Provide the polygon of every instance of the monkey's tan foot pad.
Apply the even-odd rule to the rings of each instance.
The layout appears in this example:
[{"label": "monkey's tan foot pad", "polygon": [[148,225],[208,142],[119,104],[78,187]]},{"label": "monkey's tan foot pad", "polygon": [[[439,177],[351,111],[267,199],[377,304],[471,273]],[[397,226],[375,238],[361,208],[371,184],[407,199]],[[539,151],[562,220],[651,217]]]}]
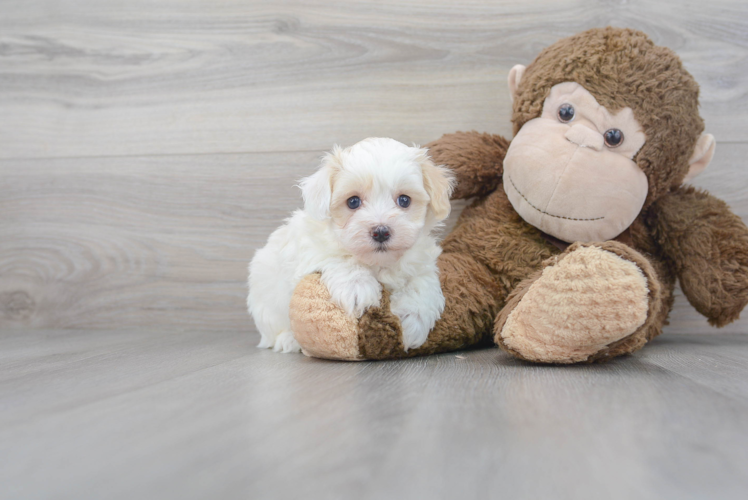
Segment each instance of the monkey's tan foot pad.
[{"label": "monkey's tan foot pad", "polygon": [[292,297],[289,314],[294,335],[304,354],[311,357],[339,360],[374,360],[402,358],[430,354],[439,350],[428,342],[420,348],[405,352],[402,338],[402,332],[399,318],[390,312],[390,295],[387,289],[383,290],[380,307],[370,307],[357,321],[350,317],[341,309],[331,302],[329,291],[321,281],[319,273],[314,273],[304,277],[297,286]]},{"label": "monkey's tan foot pad", "polygon": [[[599,245],[573,245],[563,254],[546,262],[546,267],[521,283],[510,296],[505,307],[496,319],[495,340],[503,348],[518,357],[531,361],[549,363],[575,363],[589,360],[612,344],[633,334],[647,321],[651,301],[648,280],[637,261],[650,273],[652,269],[642,256],[630,248],[608,242]],[[606,251],[601,246],[610,247]]]},{"label": "monkey's tan foot pad", "polygon": [[339,307],[332,302],[330,294],[327,288],[321,281],[319,274],[310,274],[303,278],[297,286],[291,300],[289,313],[293,332],[297,342],[301,345],[303,353],[308,356],[328,359],[349,360],[363,360],[359,347],[359,329],[357,320],[349,316]]}]

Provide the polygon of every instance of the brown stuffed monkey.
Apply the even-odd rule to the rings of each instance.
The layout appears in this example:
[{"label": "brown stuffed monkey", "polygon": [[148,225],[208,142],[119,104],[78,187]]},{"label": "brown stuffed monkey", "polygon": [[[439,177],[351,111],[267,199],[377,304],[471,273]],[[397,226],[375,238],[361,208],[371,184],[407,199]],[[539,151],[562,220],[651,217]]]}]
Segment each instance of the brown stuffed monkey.
[{"label": "brown stuffed monkey", "polygon": [[317,274],[306,277],[297,287],[291,305],[292,326],[298,341],[307,355],[336,359],[387,359],[450,351],[492,341],[517,358],[544,363],[576,363],[602,360],[637,350],[661,332],[671,308],[676,277],[688,301],[716,327],[734,321],[748,301],[748,229],[723,201],[683,184],[706,167],[716,148],[698,113],[698,85],[670,49],[655,46],[642,32],[625,29],[592,29],[546,47],[529,67],[515,66],[508,77],[513,103],[514,140],[477,132],[448,134],[427,146],[435,163],[450,166],[459,180],[453,198],[474,198],[442,245],[439,267],[446,308],[422,347],[404,351],[397,317],[390,313],[387,292],[380,307],[368,310],[358,321],[347,317],[331,301]]}]

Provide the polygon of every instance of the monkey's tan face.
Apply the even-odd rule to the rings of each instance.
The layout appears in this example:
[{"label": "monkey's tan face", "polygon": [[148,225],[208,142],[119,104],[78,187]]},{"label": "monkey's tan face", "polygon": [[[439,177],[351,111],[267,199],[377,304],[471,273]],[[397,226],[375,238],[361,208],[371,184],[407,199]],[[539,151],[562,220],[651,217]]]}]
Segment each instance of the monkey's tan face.
[{"label": "monkey's tan face", "polygon": [[545,102],[541,116],[526,123],[512,141],[504,161],[503,185],[510,202],[523,219],[545,232],[567,242],[581,241],[586,242],[613,239],[631,225],[640,212],[648,192],[647,177],[632,159],[645,142],[645,136],[630,108],[625,108],[614,114],[598,103],[594,96],[577,83],[567,82],[554,86]]}]

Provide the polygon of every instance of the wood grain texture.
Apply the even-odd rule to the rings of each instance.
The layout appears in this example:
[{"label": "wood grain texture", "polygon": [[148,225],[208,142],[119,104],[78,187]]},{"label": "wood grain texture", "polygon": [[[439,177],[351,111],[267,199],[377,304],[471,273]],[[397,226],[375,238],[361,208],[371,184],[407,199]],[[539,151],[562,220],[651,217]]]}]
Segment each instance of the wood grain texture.
[{"label": "wood grain texture", "polygon": [[3,2],[0,28],[0,158],[13,158],[325,150],[335,142],[349,144],[371,135],[388,136],[407,142],[425,143],[447,132],[465,128],[509,134],[509,101],[505,75],[514,63],[529,63],[542,48],[567,35],[608,24],[643,29],[658,43],[675,49],[702,86],[702,113],[718,141],[745,141],[748,114],[748,3],[732,0],[719,0],[708,3],[671,1],[581,2],[574,0],[529,2],[472,0],[388,1],[244,1],[118,0],[102,3],[96,0],[13,0]]},{"label": "wood grain texture", "polygon": [[76,498],[138,499],[248,498],[257,499],[501,498],[534,499],[743,499],[748,485],[748,390],[745,362],[748,357],[748,338],[741,335],[718,335],[702,338],[678,335],[656,339],[646,351],[602,365],[567,367],[536,366],[519,362],[494,349],[388,362],[339,363],[254,349],[255,336],[242,332],[184,332],[144,329],[133,331],[4,331],[0,339],[0,499]]},{"label": "wood grain texture", "polygon": [[252,255],[298,203],[298,191],[294,185],[301,172],[310,173],[317,166],[317,153],[276,154],[133,158],[110,158],[3,162],[0,168],[0,257],[2,324],[32,327],[89,327],[110,328],[156,325],[210,329],[243,328],[250,324],[245,305],[247,264]]},{"label": "wood grain texture", "polygon": [[[254,349],[259,337],[245,312],[246,266],[253,253],[301,200],[295,182],[315,169],[320,155],[334,143],[349,145],[373,134],[421,144],[458,129],[510,134],[506,74],[513,64],[530,62],[541,49],[561,37],[606,24],[639,28],[677,52],[702,86],[702,114],[719,143],[714,164],[696,180],[748,221],[748,140],[748,4],[738,1],[678,2],[423,0],[406,1],[74,0],[4,0],[0,6],[0,499],[383,498],[540,498],[743,499],[747,488],[748,430],[747,337],[717,333],[678,295],[668,331],[640,353],[599,366],[549,367],[523,364],[494,349],[390,362],[335,363]],[[748,332],[747,317],[720,332]],[[458,203],[449,224],[453,224],[464,203]]]},{"label": "wood grain texture", "polygon": [[[293,183],[314,170],[318,157],[334,143],[348,145],[370,135],[392,136],[406,142],[425,143],[448,131],[477,129],[510,135],[506,74],[512,64],[530,61],[542,48],[561,37],[589,27],[612,24],[644,29],[659,43],[675,48],[702,86],[702,114],[720,143],[714,165],[696,182],[728,201],[741,216],[748,219],[748,178],[744,172],[748,120],[748,5],[722,0],[705,5],[674,2],[501,2],[436,0],[403,2],[239,1],[116,0],[102,4],[93,0],[8,0],[0,6],[0,282],[0,327],[55,328],[173,327],[212,330],[251,329],[244,307],[246,264],[252,254],[300,201]],[[671,331],[712,331],[681,297],[673,314]],[[746,331],[745,319],[726,331]]]},{"label": "wood grain texture", "polygon": [[[0,322],[0,326],[43,328],[94,328],[175,327],[210,330],[254,329],[245,309],[247,263],[271,233],[301,202],[295,182],[316,169],[321,152],[315,152],[38,160],[0,160]],[[727,201],[744,220],[748,220],[748,179],[742,171],[748,144],[726,144],[719,147],[713,164],[694,183]],[[699,333],[717,332],[679,295],[668,331]],[[747,332],[748,318],[730,324],[722,331]],[[448,231],[465,205],[458,201],[447,225]]]}]

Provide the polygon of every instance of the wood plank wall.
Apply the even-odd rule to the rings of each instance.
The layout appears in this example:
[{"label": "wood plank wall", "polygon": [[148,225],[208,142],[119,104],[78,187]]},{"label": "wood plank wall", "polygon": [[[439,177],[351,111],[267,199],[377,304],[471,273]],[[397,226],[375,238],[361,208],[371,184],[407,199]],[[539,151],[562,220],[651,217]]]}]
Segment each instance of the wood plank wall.
[{"label": "wood plank wall", "polygon": [[[253,252],[300,201],[294,181],[313,171],[321,154],[335,143],[349,145],[367,136],[390,136],[407,143],[425,143],[449,131],[474,129],[511,136],[506,73],[516,63],[529,63],[540,50],[560,38],[591,27],[610,25],[638,28],[678,52],[702,88],[702,114],[719,144],[713,165],[694,182],[726,200],[748,221],[748,4],[743,1],[682,2],[678,1],[499,1],[477,0],[374,1],[128,0],[6,0],[0,4],[0,327],[55,328],[172,328],[206,330],[253,329],[244,308],[246,265]],[[707,333],[706,323],[680,296],[671,318],[670,331]],[[748,317],[726,328],[745,333]]]}]

